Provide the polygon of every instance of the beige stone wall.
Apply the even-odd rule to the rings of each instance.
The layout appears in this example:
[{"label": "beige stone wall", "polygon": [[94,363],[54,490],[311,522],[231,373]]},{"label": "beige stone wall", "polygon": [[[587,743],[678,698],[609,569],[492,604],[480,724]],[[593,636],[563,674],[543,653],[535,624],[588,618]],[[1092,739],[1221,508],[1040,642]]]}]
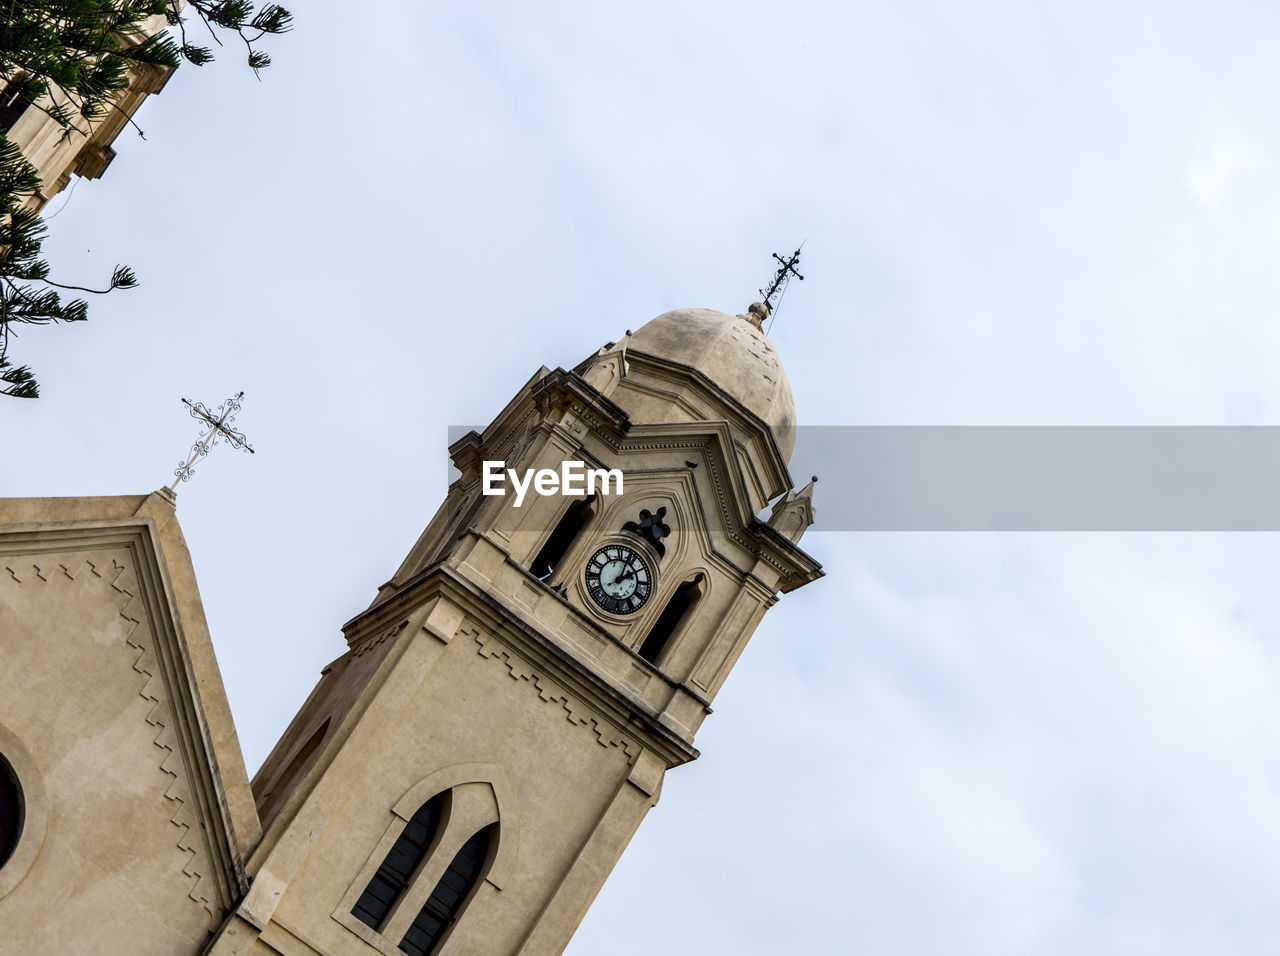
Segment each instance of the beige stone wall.
[{"label": "beige stone wall", "polygon": [[360,695],[370,684],[386,656],[396,645],[396,641],[407,626],[406,621],[398,621],[366,639],[348,653],[324,668],[320,680],[254,778],[253,787],[258,809],[264,826],[269,828],[289,795],[318,764],[327,764],[326,751],[348,713],[359,704]]},{"label": "beige stone wall", "polygon": [[[641,789],[628,781],[637,763],[653,770],[636,738],[615,725],[492,630],[468,618],[443,642],[437,629],[414,627],[397,638],[405,642],[389,673],[382,675],[382,700],[400,698],[393,713],[376,707],[360,715],[311,798],[317,807],[334,791],[341,795],[292,875],[279,874],[287,885],[262,936],[326,954],[398,953],[397,943],[458,846],[490,818],[457,824],[390,918],[386,934],[377,934],[349,916],[351,907],[409,816],[427,799],[446,787],[490,794],[502,835],[491,870],[440,955],[558,952],[565,945],[602,880],[658,793],[660,766]],[[287,856],[289,844],[312,830],[311,808],[304,803],[288,825],[297,832],[280,836],[275,853],[260,864],[269,872]],[[589,861],[586,879],[566,879],[581,857]],[[463,618],[435,607],[434,618]]]},{"label": "beige stone wall", "polygon": [[[590,383],[572,372],[539,370],[483,433],[469,433],[449,449],[460,474],[441,509],[369,608],[343,627],[351,651],[329,667],[254,782],[267,831],[249,863],[253,889],[222,928],[209,956],[267,953],[397,956],[400,941],[457,848],[480,827],[497,819],[502,831],[488,875],[435,956],[560,954],[649,809],[656,804],[666,771],[698,756],[692,742],[711,702],[775,596],[820,576],[821,568],[788,537],[755,517],[764,502],[791,487],[772,427],[791,422],[789,391],[776,384],[736,399],[702,372],[660,356],[636,354],[626,390],[619,383],[620,358],[605,349],[600,363],[583,366]],[[558,549],[549,573],[536,557],[574,501],[538,495],[518,509],[509,498],[480,496],[480,461],[503,460],[509,467],[553,469],[567,459],[626,472],[626,493],[593,501],[573,542]],[[465,822],[453,822],[376,932],[354,917],[351,909],[417,807],[448,787]],[[645,554],[654,596],[631,614],[606,613],[586,594],[582,569],[591,552],[605,543],[623,543]],[[670,531],[661,547],[626,528],[642,512],[662,509]],[[675,625],[662,609],[687,581],[699,598]],[[737,330],[738,318],[713,317]]]},{"label": "beige stone wall", "polygon": [[[191,954],[222,912],[217,891],[208,879],[211,863],[199,840],[199,826],[175,734],[169,698],[156,656],[157,634],[142,601],[134,555],[125,547],[97,550],[41,551],[0,557],[0,637],[3,641],[4,667],[0,669],[0,724],[22,741],[34,760],[44,797],[45,830],[36,856],[24,878],[0,900],[0,954]],[[24,790],[36,789],[28,778]]]},{"label": "beige stone wall", "polygon": [[14,856],[0,868],[0,956],[52,954],[194,954],[203,950],[213,929],[247,889],[243,858],[262,835],[190,563],[170,497],[154,495],[64,499],[0,499],[0,749],[13,765],[27,801],[25,827]]}]

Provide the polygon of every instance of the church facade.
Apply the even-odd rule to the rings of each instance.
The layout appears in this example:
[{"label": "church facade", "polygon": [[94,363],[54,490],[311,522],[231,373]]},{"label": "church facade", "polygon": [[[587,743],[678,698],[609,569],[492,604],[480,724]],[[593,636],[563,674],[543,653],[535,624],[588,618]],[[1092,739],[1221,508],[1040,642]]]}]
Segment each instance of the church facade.
[{"label": "church facade", "polygon": [[[559,954],[659,794],[666,772],[696,758],[695,735],[757,624],[780,595],[817,579],[822,569],[797,543],[813,519],[812,484],[794,491],[787,467],[796,425],[791,392],[756,305],[743,316],[693,309],[665,313],[569,370],[540,368],[487,428],[455,441],[449,452],[460,474],[434,518],[370,606],[342,626],[349,649],[329,666],[252,781],[247,778],[171,495],[0,501],[0,906],[0,953],[443,955]],[[623,488],[525,497],[484,493],[485,463],[529,471],[574,463],[623,475]]]}]

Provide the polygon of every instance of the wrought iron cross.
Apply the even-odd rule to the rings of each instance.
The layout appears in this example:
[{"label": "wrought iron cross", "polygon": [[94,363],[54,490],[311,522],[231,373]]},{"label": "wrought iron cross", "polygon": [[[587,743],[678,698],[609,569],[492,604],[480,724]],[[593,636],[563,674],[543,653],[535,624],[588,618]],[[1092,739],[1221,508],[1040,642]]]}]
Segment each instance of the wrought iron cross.
[{"label": "wrought iron cross", "polygon": [[779,305],[783,293],[792,276],[802,281],[804,278],[795,267],[801,255],[803,245],[785,259],[775,252],[772,257],[779,262],[780,266],[767,290],[763,289],[757,290],[762,294],[764,303],[771,313],[775,311],[775,305],[772,300],[776,294],[779,298]]},{"label": "wrought iron cross", "polygon": [[190,456],[175,471],[175,481],[166,489],[172,494],[179,482],[188,480],[194,473],[194,465],[197,460],[207,455],[220,439],[224,439],[232,446],[253,454],[254,450],[242,433],[233,428],[236,413],[240,410],[240,402],[244,394],[243,390],[220,404],[216,412],[212,412],[201,403],[194,403],[183,397],[182,401],[188,408],[191,416],[202,423],[202,430],[192,448]]}]

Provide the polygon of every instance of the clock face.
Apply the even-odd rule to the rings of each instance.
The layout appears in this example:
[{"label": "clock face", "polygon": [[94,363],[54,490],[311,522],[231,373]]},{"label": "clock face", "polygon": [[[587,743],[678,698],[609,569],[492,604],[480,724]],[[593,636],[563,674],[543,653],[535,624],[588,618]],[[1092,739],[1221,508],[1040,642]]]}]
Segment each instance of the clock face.
[{"label": "clock face", "polygon": [[652,577],[648,564],[638,552],[624,545],[609,545],[599,549],[588,561],[585,572],[585,584],[592,599],[604,610],[617,614],[628,614],[636,611],[646,603],[652,591]]}]

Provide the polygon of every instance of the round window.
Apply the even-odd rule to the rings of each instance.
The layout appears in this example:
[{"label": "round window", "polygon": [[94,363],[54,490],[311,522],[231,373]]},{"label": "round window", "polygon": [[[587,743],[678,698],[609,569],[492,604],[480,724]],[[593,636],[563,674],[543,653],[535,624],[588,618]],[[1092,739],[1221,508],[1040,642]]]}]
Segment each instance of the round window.
[{"label": "round window", "polygon": [[11,765],[4,756],[0,753],[0,867],[7,863],[16,848],[22,833],[24,818],[24,806],[21,788]]}]

